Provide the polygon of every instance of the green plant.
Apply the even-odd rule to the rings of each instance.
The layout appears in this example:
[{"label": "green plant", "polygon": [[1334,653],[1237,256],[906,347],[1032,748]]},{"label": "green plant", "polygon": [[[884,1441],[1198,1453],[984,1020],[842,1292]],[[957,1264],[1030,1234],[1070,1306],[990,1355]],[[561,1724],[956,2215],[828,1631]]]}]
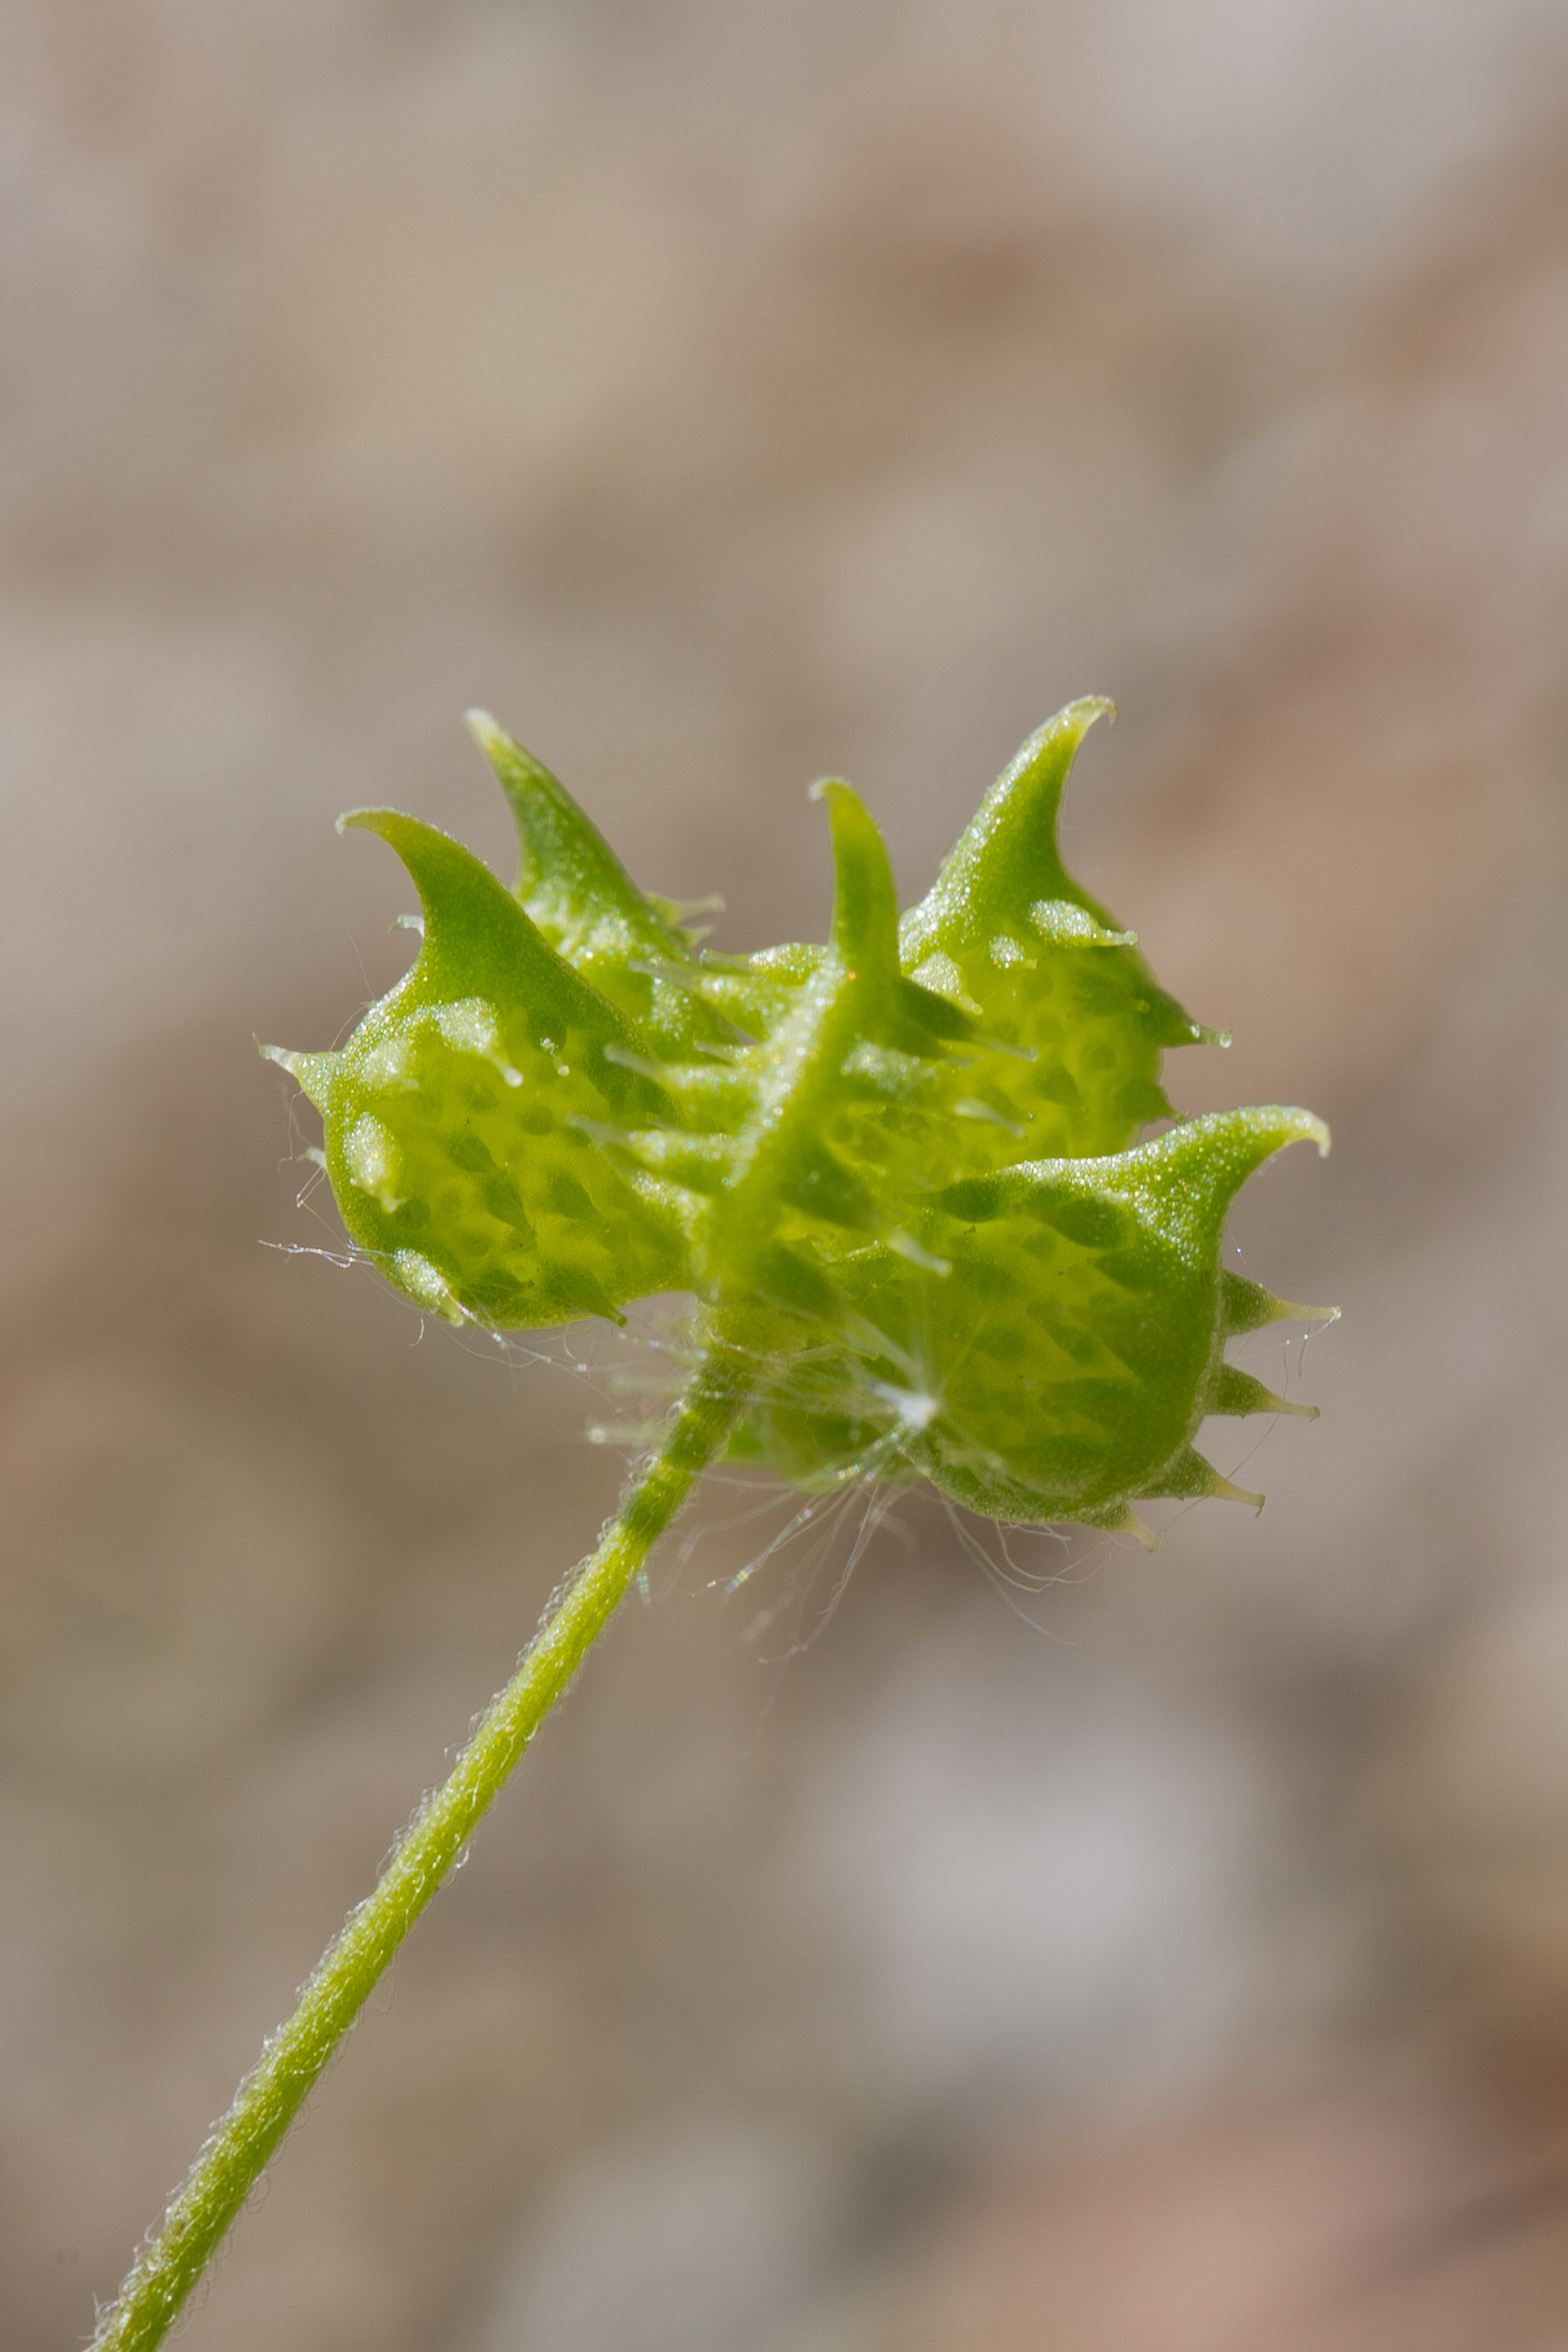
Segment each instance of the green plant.
[{"label": "green plant", "polygon": [[511,892],[456,842],[408,815],[368,809],[342,821],[381,834],[402,856],[423,902],[423,943],[412,968],[335,1054],[273,1053],[321,1111],[331,1187],[352,1241],[420,1307],[455,1322],[514,1329],[606,1314],[658,1290],[693,1297],[693,1368],[661,1438],[593,1552],[552,1602],[536,1637],[438,1793],[425,1798],[372,1895],[353,1912],[216,2128],[94,2340],[120,2352],[158,2343],[342,2034],[705,1466],[727,1451],[807,1488],[925,1479],[968,1510],[1012,1523],[1079,1522],[1148,1536],[1132,1508],[1143,1497],[1237,1495],[1192,1442],[1206,1415],[1296,1410],[1224,1359],[1227,1339],[1299,1310],[1220,1267],[1225,1211],[1246,1176],[1286,1142],[1328,1135],[1306,1110],[1257,1107],[1175,1123],[1150,1142],[1134,1141],[1145,1123],[1171,1115],[1157,1078],[1163,1049],[1208,1038],[1157,985],[1128,934],[1067,876],[1056,844],[1057,811],[1077,745],[1105,703],[1082,700],[1037,731],[989,793],[921,904],[900,919],[877,829],[847,785],[824,784],[836,872],[829,943],[728,957],[699,951],[674,905],[640,892],[557,780],[480,714],[470,721],[513,808],[522,863]]}]

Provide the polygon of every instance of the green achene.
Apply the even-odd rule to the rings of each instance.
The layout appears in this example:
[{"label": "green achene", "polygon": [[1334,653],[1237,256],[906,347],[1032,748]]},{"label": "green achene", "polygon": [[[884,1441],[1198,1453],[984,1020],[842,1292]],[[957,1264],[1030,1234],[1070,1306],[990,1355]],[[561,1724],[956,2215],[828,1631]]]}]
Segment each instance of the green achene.
[{"label": "green achene", "polygon": [[973,1511],[1022,1524],[1068,1519],[1143,1532],[1130,1506],[1140,1497],[1236,1493],[1192,1446],[1205,1416],[1292,1409],[1223,1359],[1225,1339],[1292,1309],[1219,1267],[1224,1215],[1245,1176],[1286,1142],[1327,1132],[1303,1109],[1255,1108],[1188,1121],[1140,1144],[1143,1126],[1171,1113],[1158,1078],[1163,1049],[1210,1039],[1157,984],[1129,934],[1068,876],[1057,846],[1057,811],[1078,743],[1106,704],[1083,699],[1036,731],[987,796],[922,902],[899,918],[891,868],[875,824],[847,784],[823,784],[836,875],[829,943],[727,957],[695,947],[673,905],[641,892],[558,782],[482,714],[469,720],[508,796],[520,840],[520,872],[509,892],[462,846],[407,815],[367,809],[343,821],[380,833],[407,864],[423,904],[423,944],[413,967],[335,1054],[279,1055],[324,1116],[326,1166],[349,1234],[413,1300],[453,1321],[522,1328],[619,1312],[649,1292],[684,1290],[751,1369],[729,1450],[807,1486],[863,1473],[887,1480],[923,1478]]},{"label": "green achene", "polygon": [[1057,811],[1077,745],[1105,703],[1079,701],[1036,732],[988,795],[921,904],[899,918],[886,852],[870,815],[844,783],[820,786],[831,832],[836,889],[829,943],[732,957],[701,952],[676,906],[638,890],[560,784],[481,714],[470,721],[512,806],[522,856],[510,892],[462,846],[412,816],[368,809],[344,820],[386,838],[410,870],[424,908],[419,957],[337,1053],[269,1053],[294,1074],[324,1118],[326,1168],[352,1240],[422,1310],[495,1329],[549,1326],[671,1290],[695,1299],[693,1369],[659,1437],[593,1550],[557,1593],[513,1674],[481,1715],[444,1785],[426,1797],[207,2141],[94,2334],[94,2352],[154,2352],[372,1990],[707,1465],[727,1451],[808,1489],[923,1479],[970,1511],[1024,1525],[1067,1519],[1148,1535],[1131,1508],[1142,1497],[1235,1494],[1193,1444],[1205,1416],[1295,1410],[1224,1358],[1228,1338],[1301,1310],[1220,1267],[1224,1216],[1245,1176],[1287,1142],[1328,1134],[1304,1109],[1256,1108],[1177,1122],[1141,1142],[1144,1125],[1172,1115],[1158,1080],[1163,1050],[1207,1037],[1158,986],[1127,933],[1064,872],[1057,846]]}]

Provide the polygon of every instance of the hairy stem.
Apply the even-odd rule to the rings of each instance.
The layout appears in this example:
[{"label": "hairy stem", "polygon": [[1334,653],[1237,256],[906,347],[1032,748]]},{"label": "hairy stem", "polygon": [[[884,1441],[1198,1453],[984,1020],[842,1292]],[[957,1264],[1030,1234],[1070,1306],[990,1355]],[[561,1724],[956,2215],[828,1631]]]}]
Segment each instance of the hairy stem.
[{"label": "hairy stem", "polygon": [[739,1359],[716,1344],[696,1370],[665,1437],[594,1550],[557,1595],[512,1678],[489,1703],[446,1783],[421,1802],[372,1894],[352,1912],[305,1985],[294,2012],[270,2039],[202,2150],[94,2336],[92,2352],[148,2352],[161,2342],[297,2112],[392,1958],[620,1601],[627,1586],[727,1435],[744,1401],[747,1386]]}]

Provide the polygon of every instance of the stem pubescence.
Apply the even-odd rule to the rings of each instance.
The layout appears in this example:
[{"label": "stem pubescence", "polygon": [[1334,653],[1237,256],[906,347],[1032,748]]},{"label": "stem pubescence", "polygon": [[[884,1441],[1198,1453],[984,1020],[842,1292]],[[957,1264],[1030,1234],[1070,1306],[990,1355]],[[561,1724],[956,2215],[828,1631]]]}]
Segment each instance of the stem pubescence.
[{"label": "stem pubescence", "polygon": [[444,1785],[424,1799],[399,1839],[374,1891],[353,1910],[306,1983],[293,2013],[270,2039],[205,2145],[95,2333],[91,2352],[150,2352],[162,2341],[307,2095],[413,1925],[432,1897],[661,1536],[723,1444],[745,1403],[750,1385],[739,1355],[716,1342],[699,1362],[664,1437],[595,1547],[556,1597],[512,1677],[487,1707]]}]

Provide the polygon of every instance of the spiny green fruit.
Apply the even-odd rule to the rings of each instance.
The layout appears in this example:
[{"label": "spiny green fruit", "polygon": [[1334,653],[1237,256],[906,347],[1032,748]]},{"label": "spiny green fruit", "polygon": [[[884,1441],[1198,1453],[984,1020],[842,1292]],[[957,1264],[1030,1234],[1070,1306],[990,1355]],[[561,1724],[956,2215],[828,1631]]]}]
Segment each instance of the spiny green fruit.
[{"label": "spiny green fruit", "polygon": [[454,1320],[514,1328],[609,1314],[653,1291],[693,1292],[713,1328],[755,1368],[735,1451],[808,1487],[858,1476],[928,1479],[955,1500],[1002,1520],[1138,1527],[1129,1504],[1141,1496],[1235,1494],[1192,1446],[1204,1416],[1293,1409],[1223,1359],[1227,1337],[1299,1310],[1220,1270],[1224,1214],[1245,1176],[1286,1142],[1328,1133],[1302,1109],[1250,1109],[1188,1121],[1139,1144],[1144,1123],[1170,1113],[1157,1078],[1163,1048],[1211,1039],[1159,988],[1128,934],[1065,873],[1057,845],[1057,811],[1079,741],[1107,704],[1074,703],[1033,736],[983,802],[921,904],[900,917],[877,828],[848,785],[823,784],[837,876],[829,942],[730,957],[701,951],[676,906],[641,892],[558,782],[481,713],[469,720],[511,804],[522,856],[511,892],[454,840],[404,814],[367,809],[342,820],[381,834],[402,856],[423,902],[423,943],[412,968],[335,1054],[281,1054],[325,1120],[325,1162],[350,1236],[419,1305]]}]

